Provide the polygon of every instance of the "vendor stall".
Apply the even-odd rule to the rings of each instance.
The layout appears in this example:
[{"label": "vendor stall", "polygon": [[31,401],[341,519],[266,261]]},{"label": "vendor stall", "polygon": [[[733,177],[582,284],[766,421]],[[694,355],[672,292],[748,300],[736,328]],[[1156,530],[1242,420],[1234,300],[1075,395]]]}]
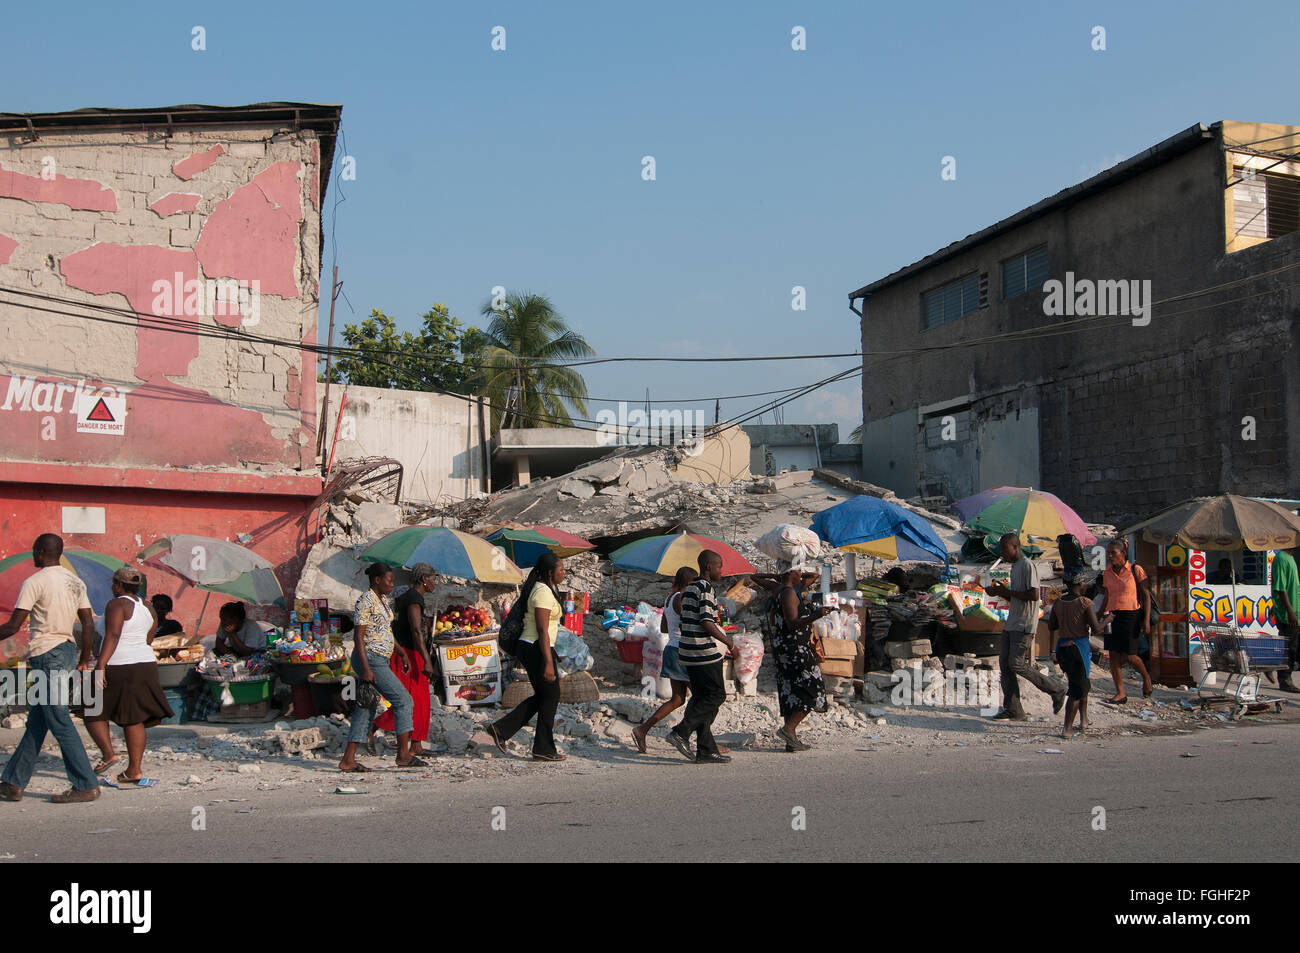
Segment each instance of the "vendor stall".
[{"label": "vendor stall", "polygon": [[1179,545],[1159,546],[1138,542],[1139,562],[1154,563],[1153,586],[1162,617],[1150,641],[1151,673],[1153,680],[1166,685],[1191,685],[1198,681],[1191,669],[1191,656],[1205,645],[1207,626],[1236,626],[1254,665],[1266,665],[1281,661],[1285,645],[1272,612],[1271,571],[1274,552],[1201,550]]}]

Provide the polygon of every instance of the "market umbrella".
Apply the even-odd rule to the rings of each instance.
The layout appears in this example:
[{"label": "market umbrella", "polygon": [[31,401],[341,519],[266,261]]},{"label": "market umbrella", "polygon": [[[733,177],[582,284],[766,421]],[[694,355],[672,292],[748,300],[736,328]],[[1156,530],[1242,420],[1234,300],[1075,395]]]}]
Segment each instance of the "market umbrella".
[{"label": "market umbrella", "polygon": [[536,525],[531,527],[509,526],[503,527],[486,536],[486,540],[503,550],[518,567],[533,567],[542,553],[549,551],[562,558],[591,549],[595,545],[580,537],[548,526]]},{"label": "market umbrella", "polygon": [[[1096,539],[1076,512],[1051,493],[1025,488],[1001,487],[958,502],[952,506],[975,532],[982,534],[999,536],[1014,531],[1027,543],[1030,536],[1049,541],[1048,548],[1054,548],[1057,536],[1068,533],[1077,536],[1081,545],[1088,546],[1096,544]],[[989,501],[977,504],[978,498],[990,494],[1002,494]]]},{"label": "market umbrella", "polygon": [[615,567],[633,569],[672,577],[681,566],[695,567],[700,553],[707,549],[717,552],[723,559],[722,576],[732,576],[757,572],[756,567],[726,543],[715,538],[701,535],[684,533],[676,535],[651,536],[628,544],[613,552],[609,558]]},{"label": "market umbrella", "polygon": [[419,562],[427,562],[440,574],[483,582],[516,585],[523,581],[523,574],[501,549],[482,538],[444,527],[424,526],[409,526],[390,532],[368,547],[361,555],[362,560],[382,562],[395,567],[409,568]]},{"label": "market umbrella", "polygon": [[1172,506],[1123,531],[1124,536],[1139,531],[1147,541],[1159,545],[1177,544],[1203,550],[1266,550],[1289,549],[1300,543],[1300,516],[1273,502],[1230,494],[1195,498]]},{"label": "market umbrella", "polygon": [[184,534],[172,534],[156,540],[138,554],[136,558],[143,561],[152,560],[172,570],[200,589],[230,596],[253,605],[285,605],[285,597],[272,565],[268,560],[238,544],[214,538]]},{"label": "market umbrella", "polygon": [[884,559],[946,563],[948,559],[947,547],[923,517],[896,504],[875,497],[863,495],[852,498],[822,511],[816,515],[810,529],[826,542],[846,552],[861,553]]},{"label": "market umbrella", "polygon": [[[91,551],[65,549],[61,561],[62,566],[76,574],[87,586],[89,600],[96,614],[102,614],[103,608],[112,597],[111,584],[113,572],[127,564],[119,558]],[[19,553],[0,561],[0,611],[12,612],[22,583],[38,570],[29,553]],[[140,595],[146,595],[143,586]]]}]

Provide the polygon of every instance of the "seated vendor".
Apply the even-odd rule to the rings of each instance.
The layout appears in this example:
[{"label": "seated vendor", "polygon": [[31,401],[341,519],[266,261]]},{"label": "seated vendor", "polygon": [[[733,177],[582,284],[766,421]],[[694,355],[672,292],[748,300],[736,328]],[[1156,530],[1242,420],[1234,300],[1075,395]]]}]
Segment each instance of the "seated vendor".
[{"label": "seated vendor", "polygon": [[228,655],[245,657],[267,650],[267,641],[264,631],[255,621],[247,619],[245,607],[242,602],[235,601],[223,604],[219,612],[220,626],[214,644],[214,651],[217,656]]},{"label": "seated vendor", "polygon": [[173,600],[165,594],[156,594],[150,599],[158,619],[158,627],[155,637],[183,634],[183,628],[179,622],[168,617],[173,608]]}]

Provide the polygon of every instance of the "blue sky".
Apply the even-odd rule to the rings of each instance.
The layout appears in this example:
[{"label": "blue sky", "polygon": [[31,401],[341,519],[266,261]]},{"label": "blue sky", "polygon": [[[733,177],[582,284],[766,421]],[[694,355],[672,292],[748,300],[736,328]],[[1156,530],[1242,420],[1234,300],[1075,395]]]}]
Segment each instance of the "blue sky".
[{"label": "blue sky", "polygon": [[[1117,162],[1200,120],[1300,121],[1293,86],[1275,71],[1294,60],[1299,16],[1292,0],[1260,0],[1245,15],[1205,2],[913,3],[850,2],[600,3],[228,3],[12,4],[4,13],[8,46],[0,111],[23,112],[81,108],[295,100],[342,103],[346,152],[356,159],[356,180],[328,187],[323,285],[337,260],[345,286],[340,322],[358,321],[379,307],[409,329],[435,300],[472,324],[494,285],[545,293],[602,356],[852,352],[860,341],[846,293]],[[686,409],[683,398],[751,393],[812,382],[854,363],[837,360],[772,364],[599,366],[585,375],[593,397],[665,400]],[[786,422],[838,421],[842,437],[861,419],[857,384],[840,384],[786,406]],[[762,398],[724,401],[723,417],[754,409]],[[790,309],[794,285],[807,288],[807,311]],[[940,180],[940,161],[956,157],[957,180]],[[195,24],[206,29],[207,50],[190,49]],[[1106,28],[1106,51],[1091,49],[1093,26]],[[491,50],[493,27],[506,29],[506,51]],[[790,48],[794,26],[805,27],[807,50]],[[655,157],[656,181],[640,177],[645,155]]]}]

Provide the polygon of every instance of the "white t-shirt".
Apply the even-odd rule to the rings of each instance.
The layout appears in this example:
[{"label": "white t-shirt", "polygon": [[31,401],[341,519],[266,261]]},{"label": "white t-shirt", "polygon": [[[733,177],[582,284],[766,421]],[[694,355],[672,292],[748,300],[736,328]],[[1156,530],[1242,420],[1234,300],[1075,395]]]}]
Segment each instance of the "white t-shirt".
[{"label": "white t-shirt", "polygon": [[28,653],[30,658],[43,655],[65,642],[74,642],[73,629],[78,620],[78,609],[91,609],[86,586],[78,576],[60,565],[40,569],[22,583],[14,608],[29,611],[28,625],[31,636]]}]

